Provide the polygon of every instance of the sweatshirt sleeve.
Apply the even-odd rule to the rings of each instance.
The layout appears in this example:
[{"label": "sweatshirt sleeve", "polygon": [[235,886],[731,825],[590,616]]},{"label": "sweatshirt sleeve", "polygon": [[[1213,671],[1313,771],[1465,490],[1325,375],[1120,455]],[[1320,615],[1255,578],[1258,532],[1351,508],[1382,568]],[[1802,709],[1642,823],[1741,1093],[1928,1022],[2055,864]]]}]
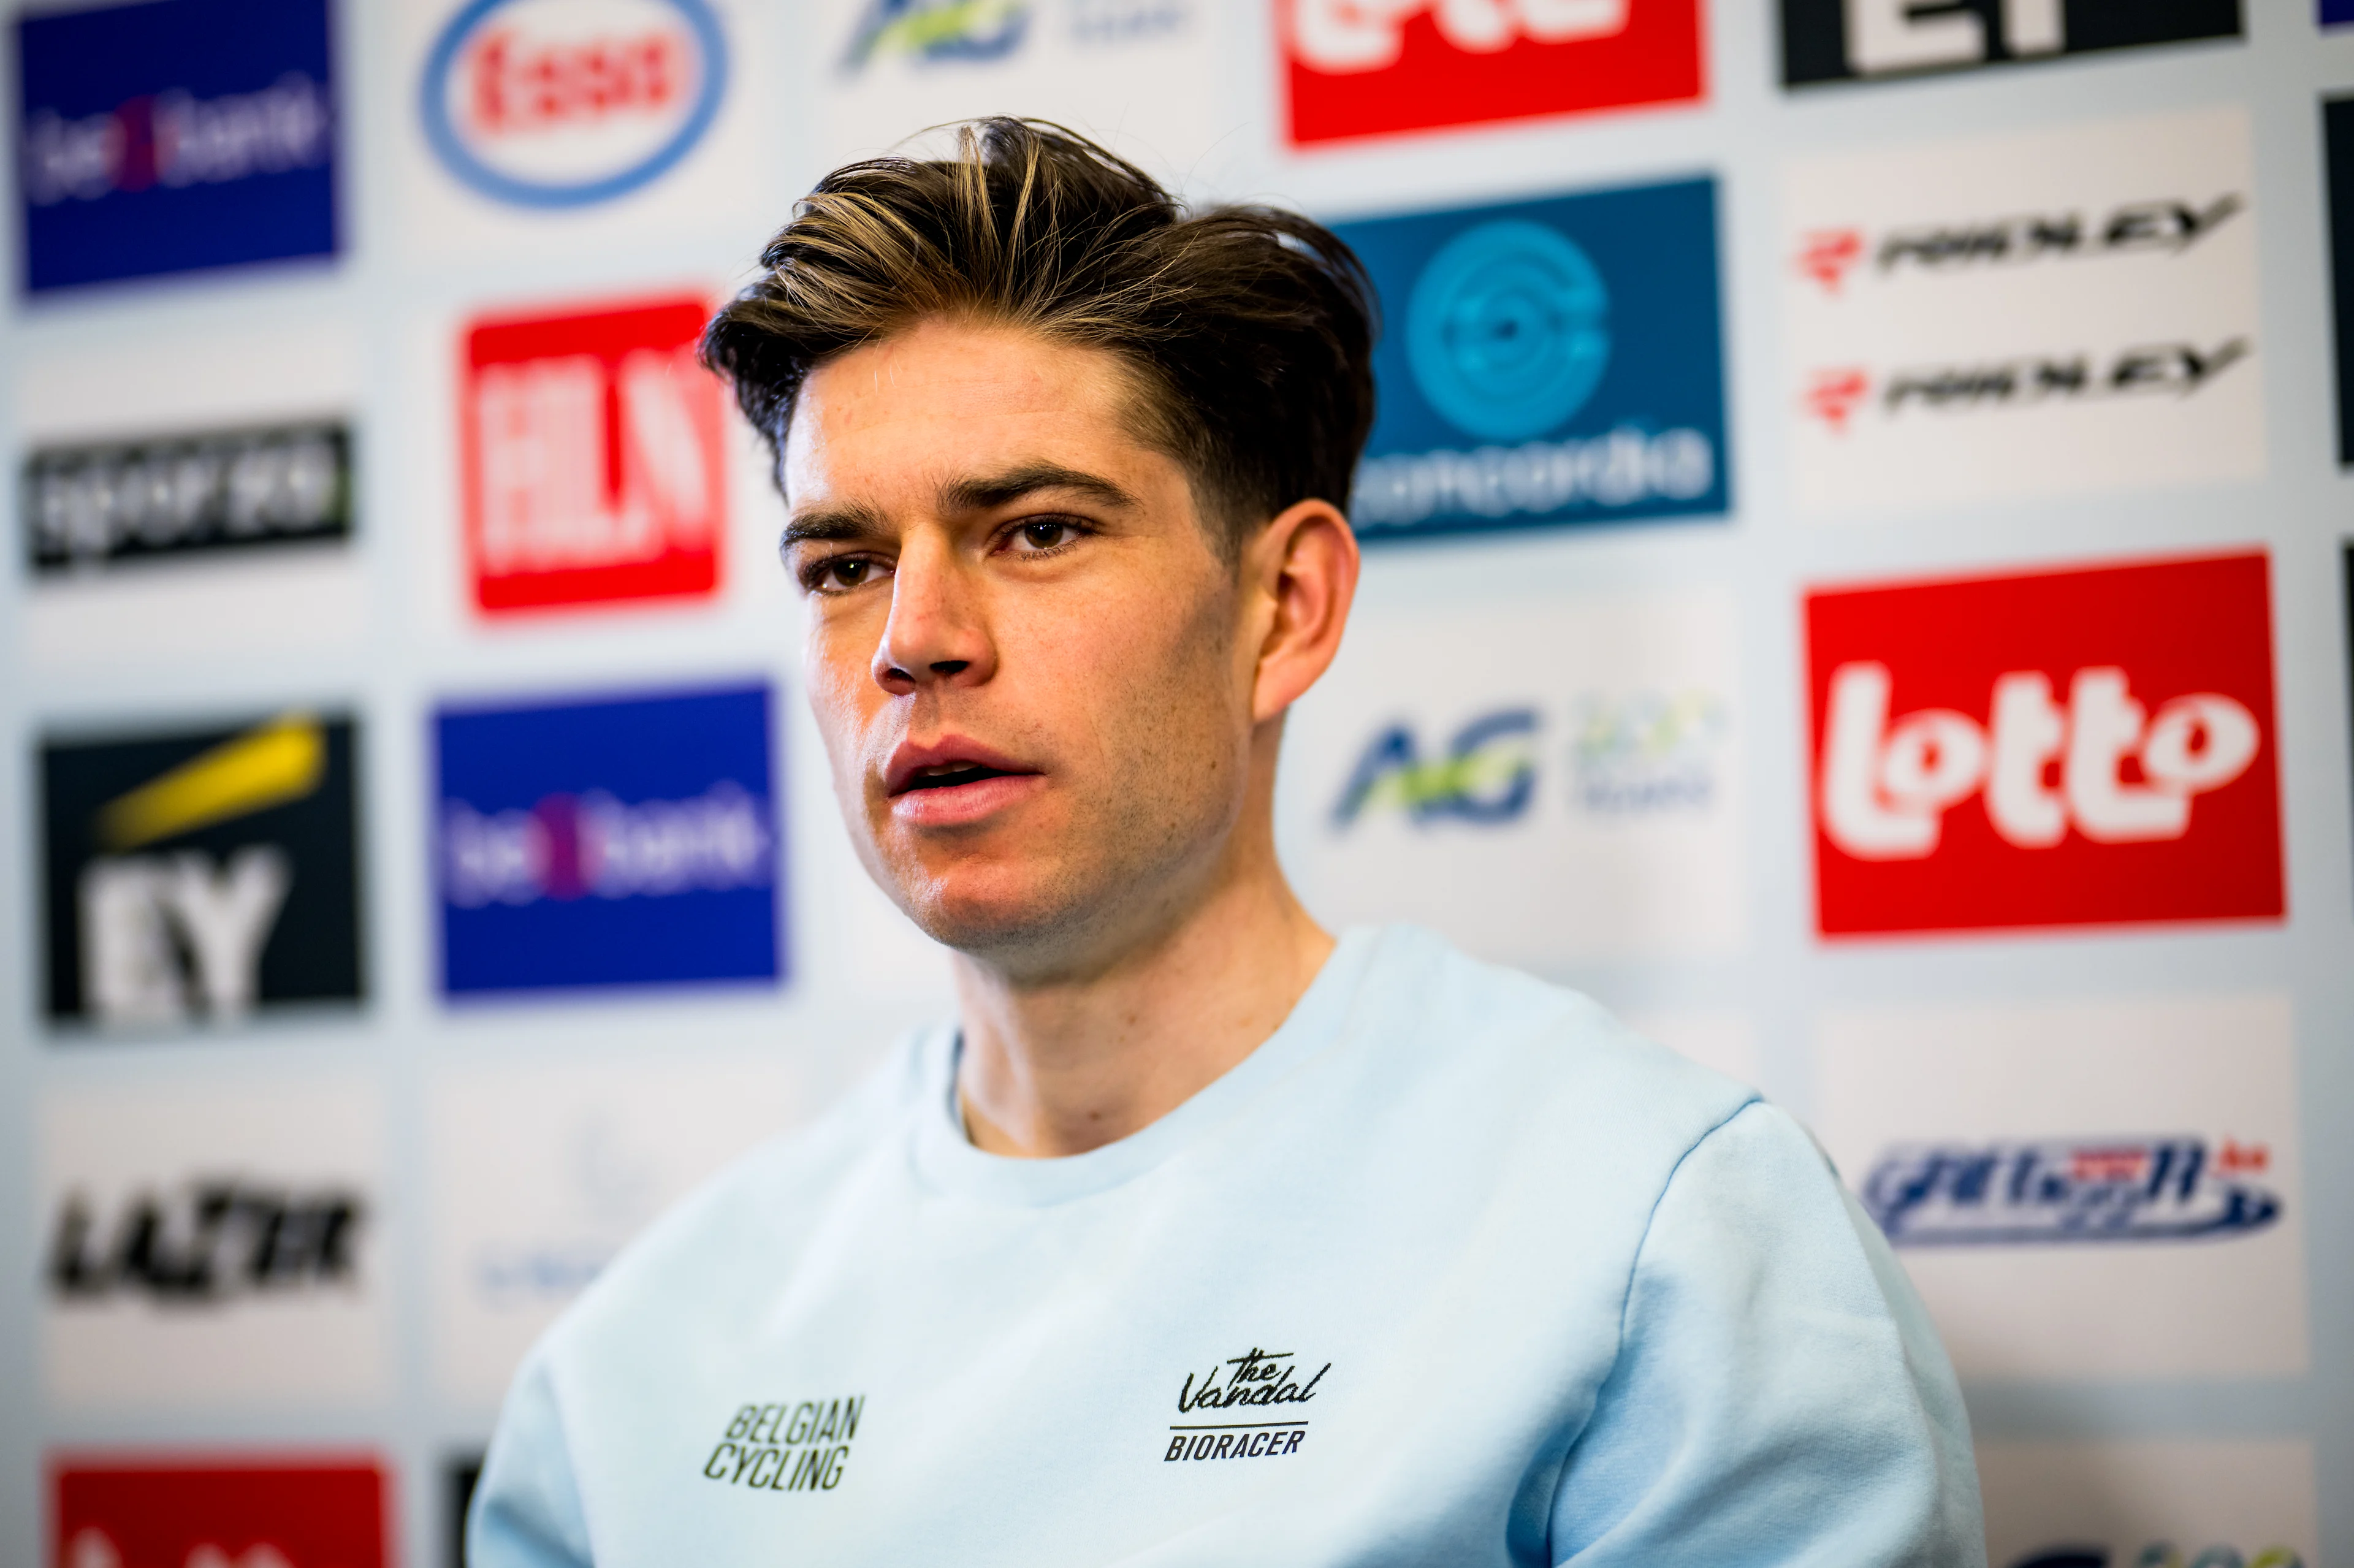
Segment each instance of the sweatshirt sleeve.
[{"label": "sweatshirt sleeve", "polygon": [[465,1562],[469,1568],[589,1568],[592,1559],[587,1524],[574,1476],[555,1386],[543,1354],[535,1351],[526,1361],[509,1392],[470,1509],[466,1530]]},{"label": "sweatshirt sleeve", "polygon": [[1797,1123],[1772,1107],[1754,1101],[1702,1139],[1683,1159],[1659,1198],[1628,1284],[1618,1360],[1567,1460],[1551,1506],[1550,1561],[1591,1568],[1678,1563],[1984,1568],[1979,1497],[1965,1414],[1950,1365],[1920,1303],[1883,1240]]}]

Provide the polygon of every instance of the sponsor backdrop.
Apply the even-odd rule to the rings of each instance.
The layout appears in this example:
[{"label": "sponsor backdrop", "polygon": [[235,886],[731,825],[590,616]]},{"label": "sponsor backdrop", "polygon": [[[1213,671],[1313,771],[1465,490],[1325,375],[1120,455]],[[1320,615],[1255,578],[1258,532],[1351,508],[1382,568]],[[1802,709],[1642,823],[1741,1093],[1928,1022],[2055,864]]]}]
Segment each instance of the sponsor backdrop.
[{"label": "sponsor backdrop", "polygon": [[2354,1546],[2354,5],[2339,0],[12,0],[0,381],[0,1563],[75,1568],[441,1568],[502,1391],[522,1351],[647,1220],[743,1148],[813,1118],[946,998],[947,962],[869,886],[846,847],[797,679],[800,612],[773,562],[779,510],[754,446],[692,355],[697,328],[816,175],[951,115],[1028,111],[1092,130],[1197,197],[1284,200],[1341,227],[1382,291],[1381,410],[1354,502],[1369,566],[1341,662],[1294,717],[1279,810],[1287,862],[1328,921],[1422,920],[1478,952],[1588,989],[1670,1046],[1755,1084],[1807,1120],[1919,1286],[1960,1367],[1980,1446],[1995,1568],[2348,1568]]}]

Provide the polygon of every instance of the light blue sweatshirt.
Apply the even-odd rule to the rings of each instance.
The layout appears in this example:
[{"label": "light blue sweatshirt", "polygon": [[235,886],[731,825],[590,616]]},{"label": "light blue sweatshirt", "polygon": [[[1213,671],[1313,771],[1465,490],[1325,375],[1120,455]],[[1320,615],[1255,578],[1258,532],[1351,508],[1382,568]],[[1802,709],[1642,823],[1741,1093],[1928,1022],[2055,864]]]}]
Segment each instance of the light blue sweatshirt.
[{"label": "light blue sweatshirt", "polygon": [[931,1033],[815,1127],[749,1154],[635,1242],[529,1355],[507,1399],[469,1525],[473,1568],[1004,1564],[1007,1568],[1574,1563],[1586,1566],[1983,1564],[1978,1498],[1965,1416],[1946,1357],[1888,1249],[1797,1125],[1746,1090],[1636,1036],[1582,996],[1467,959],[1425,931],[1351,931],[1284,1025],[1237,1067],[1134,1137],[1075,1158],[1028,1161],[985,1155],[964,1139],[953,1107],[954,1031]]}]

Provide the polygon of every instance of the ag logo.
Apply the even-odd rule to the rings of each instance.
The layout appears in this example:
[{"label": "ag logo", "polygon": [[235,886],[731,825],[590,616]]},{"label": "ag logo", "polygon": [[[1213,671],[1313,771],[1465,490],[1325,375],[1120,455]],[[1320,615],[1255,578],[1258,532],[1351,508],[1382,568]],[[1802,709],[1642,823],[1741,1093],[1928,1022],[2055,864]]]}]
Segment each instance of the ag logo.
[{"label": "ag logo", "polygon": [[353,724],[296,713],[246,729],[97,743],[52,744],[44,748],[49,1016],[113,1025],[166,1025],[201,1017],[222,1022],[274,1003],[355,1000],[361,995],[353,800]]},{"label": "ag logo", "polygon": [[446,26],[430,51],[421,84],[419,109],[427,139],[442,164],[466,185],[496,201],[530,207],[564,208],[609,201],[653,182],[686,156],[708,130],[721,104],[727,76],[724,34],[706,0],[472,0]]},{"label": "ag logo", "polygon": [[844,70],[857,72],[876,58],[900,57],[925,62],[995,60],[1010,55],[1023,42],[1032,16],[1026,0],[871,0],[862,14],[843,63]]},{"label": "ag logo", "polygon": [[1457,731],[1441,758],[1425,761],[1412,727],[1392,724],[1368,744],[1333,810],[1334,827],[1346,830],[1370,810],[1399,810],[1418,825],[1448,816],[1475,823],[1515,821],[1526,811],[1535,788],[1536,764],[1532,743],[1540,725],[1536,710],[1520,706],[1477,716]]}]

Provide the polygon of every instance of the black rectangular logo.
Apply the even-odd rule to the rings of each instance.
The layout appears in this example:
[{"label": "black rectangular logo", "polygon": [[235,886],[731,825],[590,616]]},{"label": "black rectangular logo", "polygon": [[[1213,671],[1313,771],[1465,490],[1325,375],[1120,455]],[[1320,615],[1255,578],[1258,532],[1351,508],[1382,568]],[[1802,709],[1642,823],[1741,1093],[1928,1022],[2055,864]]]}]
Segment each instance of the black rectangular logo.
[{"label": "black rectangular logo", "polygon": [[48,1014],[53,1021],[143,1030],[230,1021],[275,1005],[355,1001],[363,995],[355,806],[355,723],[347,717],[292,712],[246,727],[45,744],[41,762],[45,828]]},{"label": "black rectangular logo", "polygon": [[37,574],[85,570],[134,559],[238,550],[348,537],[352,528],[350,434],[341,421],[325,419],[125,440],[48,445],[32,450],[22,470],[27,563]]},{"label": "black rectangular logo", "polygon": [[2332,260],[2332,288],[2334,302],[2338,461],[2342,466],[2354,465],[2354,96],[2325,101],[2322,104]]},{"label": "black rectangular logo", "polygon": [[2243,36],[2242,0],[1781,0],[1784,80],[1789,86],[2018,63],[2109,49]]}]

